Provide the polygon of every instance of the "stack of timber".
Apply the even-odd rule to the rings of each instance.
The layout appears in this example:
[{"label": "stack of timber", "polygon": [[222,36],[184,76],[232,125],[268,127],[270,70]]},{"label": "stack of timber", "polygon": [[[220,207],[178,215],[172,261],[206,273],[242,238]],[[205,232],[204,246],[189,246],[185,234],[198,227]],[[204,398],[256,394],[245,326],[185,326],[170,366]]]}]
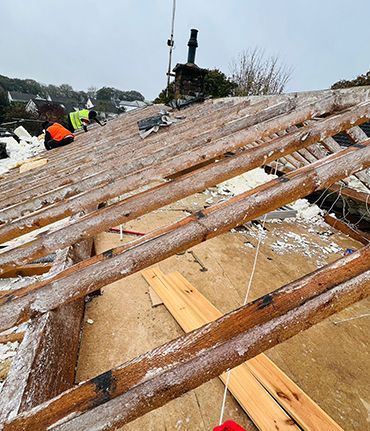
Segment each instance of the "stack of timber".
[{"label": "stack of timber", "polygon": [[[228,388],[236,399],[256,425],[259,430],[264,431],[275,429],[284,430],[327,431],[344,431],[324,411],[269,359],[263,354],[261,354],[231,370]],[[166,307],[185,332],[189,332],[221,317],[222,313],[215,307],[193,286],[178,272],[165,275],[157,268],[148,268],[142,272],[143,277],[163,301]],[[223,374],[219,377],[225,384],[228,375]]]}]

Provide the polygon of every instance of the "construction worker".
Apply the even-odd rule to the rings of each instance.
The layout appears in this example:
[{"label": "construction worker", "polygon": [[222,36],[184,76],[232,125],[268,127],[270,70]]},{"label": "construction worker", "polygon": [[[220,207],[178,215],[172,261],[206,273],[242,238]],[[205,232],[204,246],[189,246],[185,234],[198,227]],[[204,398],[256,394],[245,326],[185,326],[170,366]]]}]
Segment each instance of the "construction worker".
[{"label": "construction worker", "polygon": [[45,132],[45,136],[44,143],[46,149],[49,150],[70,144],[74,141],[74,135],[67,129],[58,123],[53,123],[45,121],[42,125]]},{"label": "construction worker", "polygon": [[81,109],[83,110],[74,111],[68,114],[68,123],[67,127],[72,133],[78,129],[83,128],[86,133],[87,131],[87,125],[93,122],[93,121],[97,122],[101,126],[105,125],[100,122],[97,117],[97,112],[92,110],[90,111],[87,109]]}]

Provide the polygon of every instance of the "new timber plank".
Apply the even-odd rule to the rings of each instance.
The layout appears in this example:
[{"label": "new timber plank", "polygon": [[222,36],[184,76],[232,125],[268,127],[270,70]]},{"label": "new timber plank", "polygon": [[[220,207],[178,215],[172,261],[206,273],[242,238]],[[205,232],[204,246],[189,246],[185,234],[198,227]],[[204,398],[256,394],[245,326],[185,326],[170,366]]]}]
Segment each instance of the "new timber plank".
[{"label": "new timber plank", "polygon": [[[234,380],[240,380],[244,375],[239,375],[239,369],[243,367],[248,370],[269,393],[291,416],[304,430],[311,431],[336,431],[343,430],[325,412],[268,358],[263,353],[234,369],[231,374],[230,383]],[[189,316],[192,321],[198,321],[198,327],[218,318],[222,315],[210,302],[179,273],[172,273],[166,276],[156,269],[149,269],[149,277],[158,279],[165,286],[164,290],[167,296],[173,296],[172,301],[180,301],[182,313],[181,318],[186,320]],[[188,323],[182,324],[175,314],[170,310],[172,314],[184,330]],[[161,288],[157,281],[154,290]],[[196,329],[193,327],[185,331]],[[233,373],[237,370],[237,374]]]},{"label": "new timber plank", "polygon": [[[175,280],[165,277],[159,270],[147,269],[141,272],[145,279],[162,299],[165,305],[185,332],[189,332],[223,315],[214,307],[195,289],[187,285],[183,284],[183,289],[177,288],[179,280]],[[294,422],[271,397],[254,377],[246,366],[243,364],[233,369],[230,377],[229,386],[230,391],[260,431],[280,430],[287,431],[300,430]],[[226,372],[220,376],[222,382],[226,383]],[[187,298],[187,292],[191,293],[192,300]],[[191,304],[195,304],[193,308]]]},{"label": "new timber plank", "polygon": [[276,400],[283,407],[304,430],[317,431],[321,430],[330,431],[343,431],[343,429],[329,416],[298,386],[284,373],[263,353],[247,361],[250,371],[254,376]]}]

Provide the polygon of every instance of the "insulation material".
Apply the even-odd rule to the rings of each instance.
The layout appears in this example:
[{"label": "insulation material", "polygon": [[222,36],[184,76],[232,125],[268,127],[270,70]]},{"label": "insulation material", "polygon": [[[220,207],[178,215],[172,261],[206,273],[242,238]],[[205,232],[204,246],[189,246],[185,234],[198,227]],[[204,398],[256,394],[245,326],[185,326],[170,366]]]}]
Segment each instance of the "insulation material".
[{"label": "insulation material", "polygon": [[[254,188],[262,184],[264,184],[278,177],[272,174],[267,174],[262,168],[258,168],[226,181],[217,186],[218,193],[222,195],[231,195],[233,196],[238,195]],[[298,219],[312,223],[321,223],[323,214],[323,212],[317,205],[311,204],[305,199],[299,199],[288,206],[297,211],[297,217]],[[206,203],[211,203],[211,199],[210,201]]]},{"label": "insulation material", "polygon": [[19,165],[19,163],[35,156],[45,149],[42,141],[35,137],[31,137],[30,141],[21,140],[19,143],[12,137],[0,137],[0,142],[6,143],[6,151],[8,155],[8,158],[2,159],[0,161],[0,175]]}]

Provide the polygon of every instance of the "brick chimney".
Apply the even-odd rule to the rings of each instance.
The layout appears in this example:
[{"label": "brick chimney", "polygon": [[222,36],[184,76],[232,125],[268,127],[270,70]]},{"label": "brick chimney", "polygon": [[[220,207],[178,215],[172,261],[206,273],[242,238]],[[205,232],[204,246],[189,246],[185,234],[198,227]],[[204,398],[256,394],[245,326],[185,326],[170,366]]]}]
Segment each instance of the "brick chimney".
[{"label": "brick chimney", "polygon": [[173,70],[175,73],[175,95],[176,99],[182,98],[184,96],[198,96],[204,94],[204,80],[207,70],[198,67],[195,63],[196,50],[198,46],[197,36],[198,30],[192,28],[188,45],[188,58],[186,64],[177,64]]}]

